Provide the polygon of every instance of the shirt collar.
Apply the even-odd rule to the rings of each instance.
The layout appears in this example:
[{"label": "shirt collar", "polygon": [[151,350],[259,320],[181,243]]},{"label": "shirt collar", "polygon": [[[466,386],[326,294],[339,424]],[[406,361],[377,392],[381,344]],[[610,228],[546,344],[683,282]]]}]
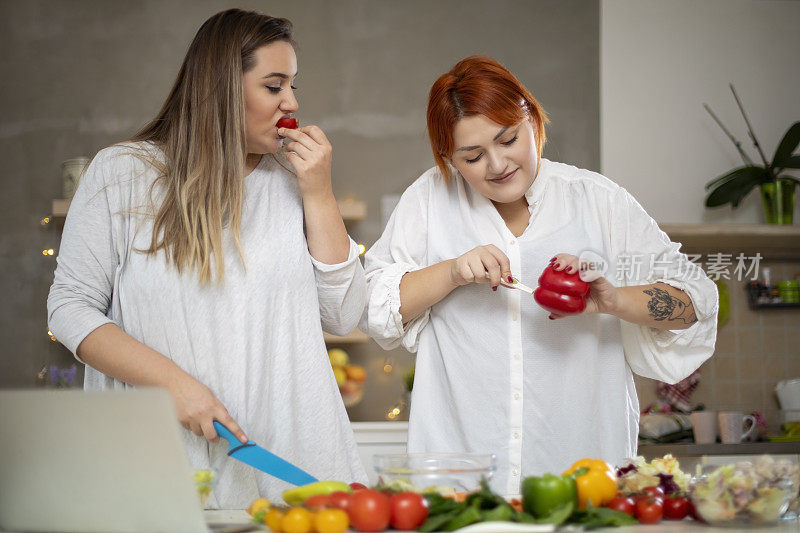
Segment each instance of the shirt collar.
[{"label": "shirt collar", "polygon": [[536,207],[540,201],[544,193],[544,191],[549,180],[549,168],[550,162],[542,157],[538,169],[537,175],[529,189],[526,191],[525,196],[530,208]]}]

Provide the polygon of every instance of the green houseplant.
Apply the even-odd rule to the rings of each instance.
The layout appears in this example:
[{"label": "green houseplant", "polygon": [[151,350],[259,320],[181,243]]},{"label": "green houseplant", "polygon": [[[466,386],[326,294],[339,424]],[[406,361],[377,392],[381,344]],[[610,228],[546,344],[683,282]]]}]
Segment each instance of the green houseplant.
[{"label": "green houseplant", "polygon": [[703,105],[725,133],[735,145],[745,164],[712,180],[705,185],[708,192],[705,203],[706,207],[716,207],[729,204],[734,208],[757,186],[760,188],[766,221],[770,224],[792,224],[796,188],[800,180],[785,173],[786,169],[800,169],[800,155],[793,155],[800,142],[800,122],[796,122],[790,126],[780,142],[771,161],[768,162],[754,133],[733,85],[731,85],[732,92],[747,125],[748,133],[762,161],[761,165],[755,164],[742,149],[741,143],[726,129],[707,104]]}]

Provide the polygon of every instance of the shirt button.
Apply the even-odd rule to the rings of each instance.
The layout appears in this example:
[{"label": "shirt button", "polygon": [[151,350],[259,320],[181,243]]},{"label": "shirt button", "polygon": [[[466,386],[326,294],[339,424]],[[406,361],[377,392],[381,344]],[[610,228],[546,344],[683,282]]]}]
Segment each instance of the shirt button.
[{"label": "shirt button", "polygon": [[515,439],[519,439],[520,437],[519,433],[516,433],[516,431],[513,435],[514,440]]},{"label": "shirt button", "polygon": [[520,354],[516,353],[513,356],[513,358],[516,360],[520,360],[521,357]]},{"label": "shirt button", "polygon": [[512,472],[513,476],[519,476],[519,471],[516,469],[515,468]]},{"label": "shirt button", "polygon": [[516,240],[515,239],[511,239],[509,242],[510,245],[514,245],[516,244]]},{"label": "shirt button", "polygon": [[519,400],[520,399],[520,395],[517,393],[515,393],[514,396],[513,396],[515,400]]}]

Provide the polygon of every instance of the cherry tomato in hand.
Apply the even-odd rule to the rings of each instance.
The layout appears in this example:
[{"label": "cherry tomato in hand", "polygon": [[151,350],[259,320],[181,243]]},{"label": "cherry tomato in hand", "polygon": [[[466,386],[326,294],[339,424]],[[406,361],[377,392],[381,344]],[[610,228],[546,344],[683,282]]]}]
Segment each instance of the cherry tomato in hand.
[{"label": "cherry tomato in hand", "polygon": [[622,512],[631,516],[634,516],[635,508],[636,505],[634,499],[630,497],[617,496],[604,506],[617,511]]},{"label": "cherry tomato in hand", "polygon": [[663,513],[663,502],[654,498],[644,498],[637,501],[635,512],[635,516],[641,523],[648,524],[653,524],[657,523],[661,520]]},{"label": "cherry tomato in hand", "polygon": [[687,498],[678,496],[679,497],[672,497],[666,498],[663,504],[663,513],[665,519],[674,520],[683,520],[689,513],[689,502]]},{"label": "cherry tomato in hand", "polygon": [[276,126],[278,128],[297,129],[299,125],[297,118],[282,118],[277,121]]},{"label": "cherry tomato in hand", "polygon": [[350,504],[347,510],[351,524],[355,529],[361,532],[373,532],[382,531],[388,527],[391,516],[390,497],[380,492],[369,489],[363,489],[353,493],[350,500]]},{"label": "cherry tomato in hand", "polygon": [[390,498],[391,514],[390,523],[394,529],[403,530],[414,530],[421,526],[425,521],[428,515],[428,507],[427,500],[419,494],[412,492],[403,492],[392,495]]}]

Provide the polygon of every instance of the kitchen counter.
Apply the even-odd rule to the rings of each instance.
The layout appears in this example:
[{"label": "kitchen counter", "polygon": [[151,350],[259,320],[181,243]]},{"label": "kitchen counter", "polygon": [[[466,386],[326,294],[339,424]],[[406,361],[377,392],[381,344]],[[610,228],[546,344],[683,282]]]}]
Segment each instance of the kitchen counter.
[{"label": "kitchen counter", "polygon": [[654,444],[640,444],[638,448],[638,454],[643,456],[649,460],[669,453],[675,456],[731,455],[761,455],[765,454],[780,455],[800,455],[800,442],[747,442],[738,444],[722,444],[718,443],[708,444],[682,443]]},{"label": "kitchen counter", "polygon": [[[783,520],[776,527],[754,528],[716,528],[687,519],[682,521],[662,521],[658,524],[652,525],[638,525],[619,528],[604,528],[596,531],[601,531],[627,533],[710,533],[715,530],[724,533],[733,533],[737,532],[748,533],[761,530],[773,533],[797,533],[800,529],[800,523],[797,519],[791,520]],[[249,524],[250,518],[244,510],[206,510],[204,514],[209,524]],[[566,527],[556,531],[563,532],[582,531],[580,528]]]}]

